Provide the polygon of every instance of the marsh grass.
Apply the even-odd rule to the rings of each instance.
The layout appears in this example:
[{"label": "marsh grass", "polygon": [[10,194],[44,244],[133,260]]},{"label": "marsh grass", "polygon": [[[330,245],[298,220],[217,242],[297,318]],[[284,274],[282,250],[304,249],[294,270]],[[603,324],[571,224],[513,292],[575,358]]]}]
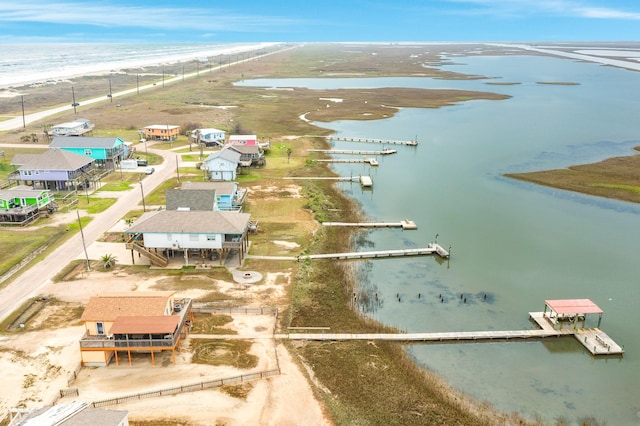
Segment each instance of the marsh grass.
[{"label": "marsh grass", "polygon": [[250,341],[243,340],[203,339],[196,339],[190,339],[190,348],[193,355],[192,362],[200,364],[214,365],[226,365],[241,369],[255,368],[258,364],[258,357],[249,353],[252,345]]}]

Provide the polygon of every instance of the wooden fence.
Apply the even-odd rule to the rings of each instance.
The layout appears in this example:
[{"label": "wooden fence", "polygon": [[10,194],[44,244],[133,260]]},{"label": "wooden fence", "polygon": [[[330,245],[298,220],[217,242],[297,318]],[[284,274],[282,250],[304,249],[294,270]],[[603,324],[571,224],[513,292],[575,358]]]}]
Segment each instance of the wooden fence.
[{"label": "wooden fence", "polygon": [[194,384],[180,386],[135,394],[103,400],[93,402],[91,405],[93,408],[114,405],[149,398],[171,395],[188,392],[193,392],[218,387],[225,385],[236,384],[270,377],[281,374],[279,369],[272,369],[233,377],[202,382]]},{"label": "wooden fence", "polygon": [[277,315],[278,311],[278,307],[231,307],[227,308],[215,307],[205,307],[201,306],[197,307],[194,306],[192,309],[193,312],[201,313],[222,314],[245,314],[268,315]]}]

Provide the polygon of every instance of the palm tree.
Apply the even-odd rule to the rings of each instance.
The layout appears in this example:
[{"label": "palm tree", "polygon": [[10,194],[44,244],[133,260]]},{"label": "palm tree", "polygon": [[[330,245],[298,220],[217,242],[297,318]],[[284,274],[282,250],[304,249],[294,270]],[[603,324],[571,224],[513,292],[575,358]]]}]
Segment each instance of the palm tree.
[{"label": "palm tree", "polygon": [[102,263],[103,261],[103,266],[105,269],[109,269],[113,267],[117,262],[117,257],[112,255],[113,254],[106,254],[101,257]]}]

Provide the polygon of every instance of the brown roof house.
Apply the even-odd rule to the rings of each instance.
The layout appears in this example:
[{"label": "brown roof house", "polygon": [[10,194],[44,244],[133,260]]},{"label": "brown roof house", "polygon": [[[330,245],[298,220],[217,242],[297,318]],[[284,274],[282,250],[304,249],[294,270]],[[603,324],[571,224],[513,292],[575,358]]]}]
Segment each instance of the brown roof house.
[{"label": "brown roof house", "polygon": [[118,365],[120,353],[125,352],[131,365],[131,352],[151,353],[152,364],[155,364],[155,352],[171,351],[175,364],[175,351],[180,349],[181,340],[185,338],[192,323],[191,299],[175,300],[175,292],[166,291],[156,292],[129,292],[109,293],[91,297],[80,319],[85,325],[86,333],[80,341],[81,360],[83,366],[107,366],[113,357]]}]

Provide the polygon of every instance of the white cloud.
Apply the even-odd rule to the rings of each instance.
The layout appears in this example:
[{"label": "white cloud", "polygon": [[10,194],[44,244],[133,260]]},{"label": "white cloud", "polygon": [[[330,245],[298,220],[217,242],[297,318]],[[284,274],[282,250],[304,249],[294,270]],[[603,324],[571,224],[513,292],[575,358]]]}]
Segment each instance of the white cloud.
[{"label": "white cloud", "polygon": [[469,5],[474,8],[458,10],[455,13],[512,17],[527,17],[535,15],[553,15],[567,17],[599,19],[640,20],[640,11],[633,11],[617,9],[609,7],[600,7],[588,5],[583,1],[562,0],[452,0],[444,0],[453,3],[463,5]]},{"label": "white cloud", "polygon": [[91,25],[106,27],[131,27],[169,30],[174,29],[191,29],[199,31],[236,31],[250,32],[267,30],[272,31],[284,26],[298,25],[302,22],[285,17],[242,14],[211,8],[182,8],[126,5],[118,6],[95,2],[42,2],[38,1],[14,2],[0,1],[0,22],[30,23],[73,24]]}]

